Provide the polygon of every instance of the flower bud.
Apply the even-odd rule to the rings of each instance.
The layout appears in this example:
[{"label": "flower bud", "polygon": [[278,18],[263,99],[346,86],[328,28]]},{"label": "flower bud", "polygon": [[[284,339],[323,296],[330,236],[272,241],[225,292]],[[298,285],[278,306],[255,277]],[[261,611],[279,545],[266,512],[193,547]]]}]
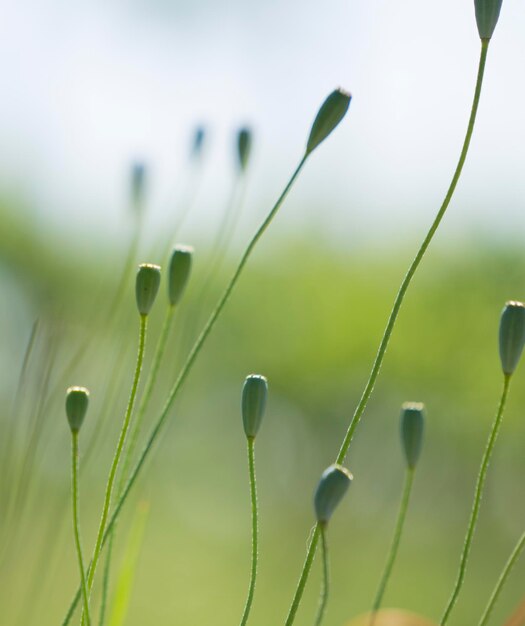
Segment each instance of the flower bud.
[{"label": "flower bud", "polygon": [[409,469],[414,469],[420,455],[422,444],[424,429],[424,404],[415,402],[407,402],[402,405],[400,427],[402,444],[407,464]]},{"label": "flower bud", "polygon": [[190,274],[192,263],[193,247],[178,245],[173,250],[169,266],[168,289],[168,295],[170,303],[173,306],[179,302],[185,290]]},{"label": "flower bud", "polygon": [[339,88],[331,93],[326,99],[319,110],[312,126],[307,144],[306,155],[309,155],[336,127],[344,117],[348,109],[351,99],[351,95]]},{"label": "flower bud", "polygon": [[323,472],[315,493],[314,500],[314,505],[317,521],[322,524],[326,524],[331,517],[335,509],[345,494],[353,479],[353,476],[347,469],[340,465],[335,464],[330,466]]},{"label": "flower bud", "polygon": [[525,306],[522,302],[510,301],[506,303],[501,315],[499,331],[499,349],[502,368],[505,375],[509,376],[513,373],[517,366],[525,344]]},{"label": "flower bud", "polygon": [[67,389],[65,407],[68,421],[72,433],[78,433],[82,425],[88,407],[89,393],[87,388],[75,386]]},{"label": "flower bud", "polygon": [[491,38],[497,23],[499,16],[502,3],[502,0],[475,0],[475,9],[478,31],[481,39],[489,39]]},{"label": "flower bud", "polygon": [[243,172],[246,170],[249,160],[251,150],[252,140],[252,134],[250,129],[245,127],[246,128],[241,128],[238,132],[237,139],[238,159],[241,172]]},{"label": "flower bud", "polygon": [[154,303],[160,284],[160,266],[152,264],[140,264],[136,278],[136,300],[139,313],[144,316],[148,315]]},{"label": "flower bud", "polygon": [[246,378],[243,386],[241,406],[242,412],[242,416],[245,433],[248,438],[255,438],[259,429],[265,410],[267,400],[268,388],[267,379],[261,375],[252,374]]},{"label": "flower bud", "polygon": [[146,167],[144,163],[140,162],[136,162],[132,164],[131,171],[131,198],[133,209],[137,212],[141,212],[144,200],[145,190]]}]

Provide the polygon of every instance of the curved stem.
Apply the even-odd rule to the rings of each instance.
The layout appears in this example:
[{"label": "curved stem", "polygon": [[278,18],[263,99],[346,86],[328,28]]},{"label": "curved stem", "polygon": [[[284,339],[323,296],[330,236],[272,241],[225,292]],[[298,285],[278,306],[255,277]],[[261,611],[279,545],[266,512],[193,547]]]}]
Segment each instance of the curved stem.
[{"label": "curved stem", "polygon": [[352,418],[336,461],[339,465],[343,463],[355,430],[365,409],[372,392],[382,364],[395,323],[408,288],[417,269],[420,264],[449,205],[459,180],[468,151],[473,131],[479,103],[488,48],[489,40],[482,40],[478,71],[474,96],[467,130],[460,155],[452,180],[442,204],[426,236],[408,270],[402,282],[394,302],[368,381]]},{"label": "curved stem", "polygon": [[315,626],[320,626],[322,622],[327,604],[329,592],[329,567],[328,550],[326,536],[326,526],[322,525],[320,529],[322,549],[323,571],[322,587],[317,615],[315,621]]},{"label": "curved stem", "polygon": [[321,526],[318,522],[315,527],[311,541],[307,551],[307,554],[299,581],[286,621],[284,626],[291,626],[293,623],[305,588],[315,555],[316,550],[320,534],[321,534]]},{"label": "curved stem", "polygon": [[[108,523],[102,540],[103,544],[117,519],[121,509],[125,502],[169,414],[171,408],[177,396],[197,357],[229,298],[253,250],[279,210],[305,163],[308,155],[304,155],[277,201],[252,238],[244,252],[238,265],[227,286],[190,352],[170,392],[160,415],[152,429],[139,458],[133,469],[121,495],[116,503],[114,511]],[[74,607],[78,601],[79,595],[77,591],[62,626],[67,626]]]},{"label": "curved stem", "polygon": [[[336,460],[336,464],[343,464],[355,431],[357,427],[371,395],[381,367],[394,327],[406,293],[417,270],[449,205],[461,174],[468,151],[475,123],[480,98],[488,48],[489,40],[482,40],[475,91],[466,133],[458,162],[451,182],[443,202],[437,214],[405,276],[398,291],[367,382],[349,425]],[[304,567],[300,578],[304,578],[305,572]]]},{"label": "curved stem", "polygon": [[254,445],[255,441],[253,437],[248,437],[248,449],[249,471],[251,504],[252,516],[252,546],[251,569],[249,588],[246,602],[240,624],[243,626],[247,623],[253,600],[255,589],[257,572],[258,556],[258,517],[257,502],[256,481],[255,468]]},{"label": "curved stem", "polygon": [[369,626],[373,626],[379,609],[394,565],[398,550],[408,507],[414,476],[414,467],[407,467],[401,501],[391,545],[372,608]]},{"label": "curved stem", "polygon": [[492,451],[500,428],[510,383],[510,375],[505,375],[503,388],[498,409],[486,447],[482,460],[476,485],[473,505],[462,552],[459,567],[457,578],[452,593],[440,622],[440,626],[446,624],[459,595],[464,579],[472,541],[479,512],[483,489]]},{"label": "curved stem", "polygon": [[522,551],[525,546],[525,531],[519,539],[506,564],[499,578],[495,588],[491,596],[478,626],[485,626],[498,599],[500,593],[514,565],[520,556]]},{"label": "curved stem", "polygon": [[128,431],[136,397],[142,366],[145,348],[146,333],[147,327],[147,316],[141,314],[140,319],[139,344],[136,365],[129,399],[124,418],[123,424],[110,470],[106,487],[103,508],[96,541],[88,576],[88,592],[90,593],[93,586],[94,578],[103,543],[115,479],[119,463]]},{"label": "curved stem", "polygon": [[88,595],[85,572],[81,545],[79,525],[78,500],[79,500],[78,489],[78,432],[72,432],[72,498],[73,520],[74,534],[80,574],[84,613],[86,617],[87,625],[90,626],[91,621],[90,619]]}]

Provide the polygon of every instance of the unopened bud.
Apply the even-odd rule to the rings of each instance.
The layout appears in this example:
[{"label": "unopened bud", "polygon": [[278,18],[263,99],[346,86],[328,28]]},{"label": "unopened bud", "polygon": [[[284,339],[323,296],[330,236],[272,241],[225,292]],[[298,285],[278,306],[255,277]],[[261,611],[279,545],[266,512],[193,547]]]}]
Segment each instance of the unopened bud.
[{"label": "unopened bud", "polygon": [[152,264],[140,264],[136,278],[136,300],[139,313],[143,316],[148,315],[154,303],[160,284],[160,266]]},{"label": "unopened bud", "polygon": [[490,39],[497,24],[502,3],[502,0],[475,0],[475,9],[478,31],[481,39]]},{"label": "unopened bud", "polygon": [[248,164],[251,151],[252,141],[252,134],[250,128],[241,128],[238,132],[237,139],[238,159],[240,168],[243,173],[246,169]]},{"label": "unopened bud", "polygon": [[403,449],[408,467],[412,470],[416,465],[421,451],[424,429],[424,404],[415,402],[407,402],[402,405],[400,430]]},{"label": "unopened bud", "polygon": [[173,250],[170,262],[168,282],[168,292],[169,300],[172,306],[178,304],[185,290],[190,274],[192,264],[193,248],[189,246],[178,245]]},{"label": "unopened bud", "polygon": [[73,433],[78,433],[82,425],[88,407],[89,395],[89,390],[83,387],[75,386],[67,389],[65,406],[66,410],[66,414],[70,428]]},{"label": "unopened bud", "polygon": [[501,362],[503,371],[506,376],[510,376],[516,368],[520,359],[525,343],[525,304],[515,301],[510,301],[506,303],[501,315],[499,331],[499,349]]},{"label": "unopened bud", "polygon": [[140,162],[136,162],[132,164],[131,171],[131,199],[133,208],[137,212],[141,211],[144,203],[146,171],[146,167],[144,163]]},{"label": "unopened bud", "polygon": [[334,511],[345,494],[353,479],[353,476],[347,469],[340,465],[335,464],[328,467],[323,473],[317,487],[314,498],[314,507],[317,521],[322,524],[326,524],[331,517]]},{"label": "unopened bud", "polygon": [[306,155],[310,154],[323,140],[327,138],[345,116],[351,101],[351,95],[339,88],[331,93],[326,99],[319,110],[312,126],[307,144]]},{"label": "unopened bud", "polygon": [[255,438],[259,429],[265,411],[268,392],[268,385],[267,380],[264,376],[253,374],[246,377],[243,387],[241,404],[243,424],[246,436],[249,438]]}]

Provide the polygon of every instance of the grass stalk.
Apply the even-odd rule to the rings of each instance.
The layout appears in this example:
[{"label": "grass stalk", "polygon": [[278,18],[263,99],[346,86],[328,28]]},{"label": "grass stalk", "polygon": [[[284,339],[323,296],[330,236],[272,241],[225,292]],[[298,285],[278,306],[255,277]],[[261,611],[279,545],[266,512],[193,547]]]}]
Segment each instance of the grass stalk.
[{"label": "grass stalk", "polygon": [[378,611],[381,605],[382,601],[396,558],[402,534],[412,488],[415,470],[414,467],[407,467],[405,477],[403,491],[393,536],[390,548],[373,604],[372,609],[369,626],[374,626]]},{"label": "grass stalk", "polygon": [[504,375],[504,383],[499,405],[497,412],[482,459],[479,473],[475,489],[473,505],[468,525],[456,580],[454,587],[440,622],[440,626],[444,626],[447,622],[450,615],[457,601],[461,588],[463,584],[476,524],[478,517],[484,485],[490,459],[500,427],[508,394],[510,383],[510,375]]},{"label": "grass stalk", "polygon": [[518,541],[505,565],[503,570],[492,593],[488,603],[481,618],[478,626],[486,626],[488,620],[500,594],[500,593],[508,578],[514,565],[519,558],[525,545],[525,531]]},{"label": "grass stalk", "polygon": [[147,315],[140,314],[139,344],[135,370],[130,394],[121,431],[112,464],[110,470],[106,487],[103,508],[95,546],[93,553],[88,575],[88,592],[91,593],[97,566],[103,543],[116,475],[128,431],[135,402],[142,366],[145,349],[146,334],[147,328]]},{"label": "grass stalk", "polygon": [[318,609],[315,621],[315,626],[321,626],[322,621],[324,616],[328,600],[330,579],[329,576],[329,565],[328,550],[326,534],[326,525],[324,524],[320,526],[321,544],[322,550],[323,572],[321,592]]},{"label": "grass stalk", "polygon": [[[116,504],[102,537],[101,546],[105,543],[138,476],[169,414],[171,408],[197,357],[229,298],[251,254],[257,243],[267,229],[280,208],[301,171],[308,157],[308,153],[301,158],[299,163],[278,199],[248,244],[233,275],[190,352],[169,394],[164,406],[132,471],[121,495]],[[78,589],[61,626],[68,625],[80,597]]]},{"label": "grass stalk", "polygon": [[79,498],[78,481],[78,459],[79,455],[78,448],[78,432],[72,432],[72,501],[73,521],[74,535],[80,575],[84,613],[87,626],[90,626],[91,622],[89,608],[89,599],[83,558],[80,535],[78,505]]},{"label": "grass stalk", "polygon": [[254,448],[255,442],[255,437],[247,437],[250,489],[252,524],[252,545],[251,568],[249,588],[247,598],[240,625],[246,626],[252,606],[256,583],[258,560],[258,516],[257,497]]}]

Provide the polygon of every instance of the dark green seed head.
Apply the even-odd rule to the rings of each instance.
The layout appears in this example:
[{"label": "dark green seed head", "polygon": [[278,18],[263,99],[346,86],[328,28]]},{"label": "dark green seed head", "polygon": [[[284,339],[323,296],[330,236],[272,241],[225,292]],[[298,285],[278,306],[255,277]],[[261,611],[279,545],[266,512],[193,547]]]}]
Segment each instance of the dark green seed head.
[{"label": "dark green seed head", "polygon": [[241,172],[243,172],[246,170],[249,160],[251,150],[252,142],[252,134],[250,128],[241,128],[238,132],[237,138],[237,142],[238,160]]},{"label": "dark green seed head", "polygon": [[83,387],[74,386],[67,389],[65,406],[67,418],[70,428],[73,433],[78,433],[82,425],[88,407],[89,395],[89,390]]},{"label": "dark green seed head", "polygon": [[245,433],[248,438],[255,438],[259,429],[265,410],[268,392],[268,385],[267,380],[264,376],[253,374],[246,378],[243,386],[241,406],[242,412],[242,416]]},{"label": "dark green seed head", "polygon": [[132,164],[131,171],[131,200],[133,208],[136,212],[141,212],[144,202],[146,171],[146,167],[144,163],[140,162],[136,162]]},{"label": "dark green seed head", "polygon": [[516,368],[520,359],[525,343],[525,304],[515,301],[510,301],[506,303],[501,315],[499,331],[499,349],[502,368],[505,375],[510,376]]},{"label": "dark green seed head", "polygon": [[407,402],[402,405],[401,414],[400,427],[402,444],[407,464],[411,470],[416,466],[421,451],[424,429],[424,423],[425,419],[424,412],[424,404],[415,402]]},{"label": "dark green seed head", "polygon": [[502,3],[502,0],[475,0],[475,9],[478,31],[481,39],[490,39],[492,36],[498,20]]},{"label": "dark green seed head", "polygon": [[308,155],[332,132],[344,117],[348,109],[351,99],[351,95],[339,88],[329,95],[324,102],[319,110],[312,126],[307,144],[306,153]]},{"label": "dark green seed head", "polygon": [[138,269],[136,280],[136,300],[139,313],[144,316],[149,314],[155,300],[160,284],[160,266],[152,264],[141,264]]},{"label": "dark green seed head", "polygon": [[177,245],[173,250],[169,266],[168,295],[171,305],[176,305],[180,300],[185,290],[190,274],[192,264],[193,248],[188,246]]},{"label": "dark green seed head", "polygon": [[314,507],[317,521],[322,524],[326,524],[331,517],[334,511],[345,494],[353,479],[353,476],[347,469],[340,465],[335,464],[328,467],[323,473],[317,487],[314,497]]}]

